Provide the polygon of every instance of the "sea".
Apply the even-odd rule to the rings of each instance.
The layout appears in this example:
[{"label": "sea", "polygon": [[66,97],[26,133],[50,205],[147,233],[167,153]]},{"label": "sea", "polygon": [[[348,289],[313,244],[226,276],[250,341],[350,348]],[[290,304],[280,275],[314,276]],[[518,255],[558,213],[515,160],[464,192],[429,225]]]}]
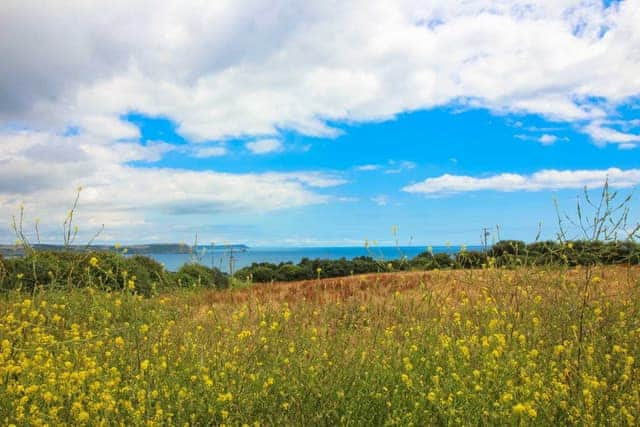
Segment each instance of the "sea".
[{"label": "sea", "polygon": [[[220,248],[200,250],[197,255],[186,253],[150,253],[144,254],[163,264],[168,271],[177,271],[184,263],[195,262],[211,267],[215,267],[225,272],[236,271],[253,263],[267,262],[277,264],[283,262],[291,262],[296,264],[304,258],[315,259],[338,259],[342,258],[351,259],[361,256],[368,256],[381,261],[388,261],[405,257],[409,259],[429,249],[425,246],[388,246],[374,247],[355,246],[351,247],[253,247],[245,249],[235,249],[231,251],[227,249]],[[447,253],[454,254],[460,251],[461,246],[431,246],[433,253]],[[478,250],[482,247],[466,246],[466,250]]]}]

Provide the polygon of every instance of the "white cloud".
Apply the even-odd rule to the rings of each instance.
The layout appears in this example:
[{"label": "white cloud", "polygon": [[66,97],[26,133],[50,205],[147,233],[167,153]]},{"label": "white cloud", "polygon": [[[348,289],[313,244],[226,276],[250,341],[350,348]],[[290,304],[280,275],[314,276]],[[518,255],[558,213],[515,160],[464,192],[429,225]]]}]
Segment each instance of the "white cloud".
[{"label": "white cloud", "polygon": [[388,163],[390,167],[384,170],[384,174],[398,174],[406,170],[410,170],[416,168],[416,163],[411,161],[400,161],[400,162],[390,159]]},{"label": "white cloud", "polygon": [[0,203],[6,215],[0,218],[0,236],[8,231],[10,215],[16,213],[22,202],[31,215],[46,218],[48,224],[61,224],[76,188],[82,185],[81,208],[81,230],[94,230],[97,225],[104,223],[109,229],[127,237],[144,240],[146,231],[160,226],[169,233],[173,224],[185,221],[175,219],[177,215],[188,215],[211,221],[212,215],[260,213],[324,203],[335,199],[331,196],[317,193],[313,188],[329,188],[345,183],[338,175],[314,171],[282,173],[246,173],[238,174],[153,167],[135,167],[128,164],[132,161],[152,161],[172,147],[164,143],[152,142],[145,146],[127,142],[111,143],[87,135],[61,136],[23,131],[0,134]]},{"label": "white cloud", "polygon": [[478,178],[470,176],[445,174],[441,176],[427,179],[421,182],[409,185],[403,188],[405,192],[421,194],[439,194],[481,191],[502,191],[500,192],[576,189],[586,186],[592,188],[602,186],[605,180],[608,179],[610,186],[620,188],[632,187],[640,183],[640,169],[633,169],[623,170],[616,168],[611,168],[604,170],[544,170],[528,175],[523,175],[511,173],[505,173],[483,178]]},{"label": "white cloud", "polygon": [[388,203],[388,196],[383,194],[381,194],[371,198],[371,202],[372,200],[376,205],[381,206],[386,206]]},{"label": "white cloud", "polygon": [[584,129],[596,142],[601,144],[610,143],[615,143],[619,144],[619,147],[623,149],[635,148],[639,142],[640,144],[640,134],[636,134],[627,132],[622,132],[606,126],[610,124],[617,124],[616,122],[594,121],[585,127]]},{"label": "white cloud", "polygon": [[390,0],[353,0],[334,4],[321,1],[302,2],[254,0],[243,2],[130,2],[115,0],[107,8],[80,2],[44,3],[33,0],[8,0],[0,17],[0,55],[4,62],[0,78],[0,122],[23,123],[56,133],[72,124],[98,136],[115,138],[132,137],[138,130],[118,121],[119,116],[129,110],[171,118],[179,124],[179,132],[192,140],[213,140],[243,136],[275,137],[284,128],[312,135],[338,135],[327,121],[363,121],[387,119],[404,112],[456,102],[504,111],[522,111],[565,121],[604,119],[614,105],[640,94],[640,55],[636,47],[640,44],[640,1],[630,0],[605,8],[601,0],[511,1],[472,0],[467,2]]},{"label": "white cloud", "polygon": [[228,152],[226,148],[222,146],[202,147],[196,146],[193,151],[193,157],[200,158],[207,158],[223,156],[227,154]]},{"label": "white cloud", "polygon": [[263,139],[254,141],[245,144],[246,148],[254,154],[266,154],[271,153],[278,152],[283,150],[283,145],[281,141],[274,139]]},{"label": "white cloud", "polygon": [[349,182],[336,174],[321,172],[291,172],[289,173],[277,173],[265,174],[268,176],[284,176],[290,179],[294,179],[311,187],[320,188],[327,188],[342,185]]},{"label": "white cloud", "polygon": [[[568,137],[559,137],[552,134],[545,133],[539,136],[527,134],[515,134],[514,138],[525,141],[534,141],[546,146],[552,145],[558,141],[569,141]],[[532,127],[526,130],[533,131],[539,131],[543,129]]]},{"label": "white cloud", "polygon": [[543,134],[543,135],[539,137],[538,141],[544,145],[551,145],[557,141],[558,137],[554,135],[548,134]]},{"label": "white cloud", "polygon": [[366,164],[364,165],[357,166],[356,165],[355,170],[360,171],[372,171],[380,169],[380,165],[374,164]]}]

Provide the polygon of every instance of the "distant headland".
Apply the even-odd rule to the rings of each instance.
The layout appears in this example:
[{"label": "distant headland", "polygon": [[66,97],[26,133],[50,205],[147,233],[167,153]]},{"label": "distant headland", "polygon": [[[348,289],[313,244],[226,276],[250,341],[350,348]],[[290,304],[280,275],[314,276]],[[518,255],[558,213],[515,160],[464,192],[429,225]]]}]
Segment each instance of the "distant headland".
[{"label": "distant headland", "polygon": [[[199,251],[204,250],[209,251],[213,250],[218,251],[245,251],[249,249],[249,246],[242,244],[201,245],[194,246],[181,243],[156,243],[152,244],[117,245],[71,245],[67,246],[54,244],[34,244],[30,246],[35,250],[54,251],[60,251],[65,250],[78,252],[87,250],[92,251],[122,251],[126,249],[126,254],[160,254],[189,253],[196,250]],[[16,245],[0,244],[0,254],[6,256],[19,256],[25,253],[25,248],[21,245]]]}]

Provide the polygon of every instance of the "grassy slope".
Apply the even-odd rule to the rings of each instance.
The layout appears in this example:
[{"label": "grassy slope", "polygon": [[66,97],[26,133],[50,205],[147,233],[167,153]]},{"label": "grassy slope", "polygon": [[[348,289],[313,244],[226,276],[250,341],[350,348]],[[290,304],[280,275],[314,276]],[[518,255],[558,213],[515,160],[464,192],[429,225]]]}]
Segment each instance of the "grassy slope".
[{"label": "grassy slope", "polygon": [[144,300],[129,293],[106,294],[88,289],[28,296],[11,294],[0,300],[0,419],[4,423],[29,424],[88,423],[121,421],[127,424],[253,424],[416,424],[557,424],[590,423],[635,424],[640,420],[640,268],[606,267],[587,275],[585,269],[566,271],[560,269],[480,270],[387,274],[258,286],[240,290],[173,292]]}]

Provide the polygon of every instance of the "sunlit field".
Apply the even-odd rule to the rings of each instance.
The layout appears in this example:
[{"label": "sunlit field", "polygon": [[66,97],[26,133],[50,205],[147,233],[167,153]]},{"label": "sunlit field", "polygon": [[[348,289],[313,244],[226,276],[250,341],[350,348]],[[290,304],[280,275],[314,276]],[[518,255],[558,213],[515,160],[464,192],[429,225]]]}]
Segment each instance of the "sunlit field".
[{"label": "sunlit field", "polygon": [[28,425],[88,424],[159,425],[329,425],[340,424],[363,425],[545,425],[580,424],[637,425],[640,420],[640,271],[637,267],[567,268],[492,269],[384,274],[255,286],[232,290],[175,290],[144,299],[130,289],[109,293],[90,288],[62,291],[10,292],[0,296],[0,419],[3,424]]}]

